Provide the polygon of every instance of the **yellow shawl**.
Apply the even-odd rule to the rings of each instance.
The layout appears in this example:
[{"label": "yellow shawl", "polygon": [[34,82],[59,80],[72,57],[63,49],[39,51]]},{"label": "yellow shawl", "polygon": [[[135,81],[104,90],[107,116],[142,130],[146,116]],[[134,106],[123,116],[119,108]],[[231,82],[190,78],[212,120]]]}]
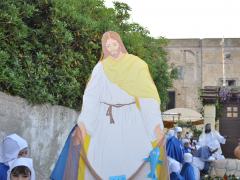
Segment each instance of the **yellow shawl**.
[{"label": "yellow shawl", "polygon": [[149,71],[148,66],[145,62],[136,56],[129,54],[124,54],[120,59],[116,60],[115,60],[110,57],[108,57],[102,61],[105,74],[106,74],[110,81],[117,85],[122,89],[128,93],[130,95],[136,98],[152,98],[156,100],[156,101],[160,103],[160,100],[158,92],[156,87],[152,79]]}]

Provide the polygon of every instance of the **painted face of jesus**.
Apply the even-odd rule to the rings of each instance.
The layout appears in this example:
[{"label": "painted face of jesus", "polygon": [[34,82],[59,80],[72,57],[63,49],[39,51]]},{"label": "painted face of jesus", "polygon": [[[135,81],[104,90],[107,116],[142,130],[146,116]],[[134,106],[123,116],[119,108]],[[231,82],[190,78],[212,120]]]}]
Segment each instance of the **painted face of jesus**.
[{"label": "painted face of jesus", "polygon": [[112,57],[117,58],[119,55],[121,51],[120,50],[120,46],[117,40],[110,38],[106,41],[106,45],[105,45],[107,50],[110,54]]}]

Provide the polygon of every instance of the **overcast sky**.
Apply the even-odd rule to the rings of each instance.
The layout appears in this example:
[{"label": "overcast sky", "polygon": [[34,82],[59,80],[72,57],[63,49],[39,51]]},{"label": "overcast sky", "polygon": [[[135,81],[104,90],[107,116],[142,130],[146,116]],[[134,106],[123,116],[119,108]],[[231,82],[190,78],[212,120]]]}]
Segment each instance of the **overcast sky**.
[{"label": "overcast sky", "polygon": [[[138,23],[149,30],[152,36],[155,37],[163,36],[167,38],[222,38],[223,36],[226,38],[240,38],[240,0],[118,0],[121,2],[125,2],[132,8],[131,17],[130,21]],[[105,0],[106,7],[112,7],[112,0]]]}]

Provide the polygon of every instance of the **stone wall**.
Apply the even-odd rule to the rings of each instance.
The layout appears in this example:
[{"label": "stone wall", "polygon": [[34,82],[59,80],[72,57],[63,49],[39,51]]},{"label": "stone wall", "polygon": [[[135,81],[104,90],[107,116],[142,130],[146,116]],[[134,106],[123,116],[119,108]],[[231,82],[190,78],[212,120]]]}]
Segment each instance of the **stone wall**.
[{"label": "stone wall", "polygon": [[201,86],[201,79],[202,81],[201,72],[201,48],[199,39],[173,39],[169,41],[169,45],[165,48],[168,53],[168,65],[181,69],[182,73],[178,79],[174,80],[173,89],[176,93],[176,101],[175,103],[177,108],[190,108],[197,111],[200,111],[201,105],[199,99],[199,90]]},{"label": "stone wall", "polygon": [[71,109],[60,106],[52,106],[48,104],[42,105],[33,106],[27,103],[27,101],[21,98],[17,97],[10,96],[4,93],[0,92],[0,139],[2,140],[3,137],[12,133],[17,133],[28,141],[30,148],[30,155],[34,161],[34,166],[36,173],[37,180],[48,180],[51,170],[52,169],[69,133],[75,124],[79,113]]},{"label": "stone wall", "polygon": [[[202,83],[202,87],[207,86],[217,86],[222,85],[221,82],[223,72],[222,67],[222,48],[220,44],[221,40],[222,39],[205,39],[203,40],[202,41],[202,60],[203,64],[202,69],[202,75],[203,79]],[[230,54],[230,58],[226,58],[225,61],[225,69],[226,79],[229,80],[236,80],[236,86],[240,85],[239,76],[240,78],[240,39],[225,39],[225,53],[226,53]]]}]

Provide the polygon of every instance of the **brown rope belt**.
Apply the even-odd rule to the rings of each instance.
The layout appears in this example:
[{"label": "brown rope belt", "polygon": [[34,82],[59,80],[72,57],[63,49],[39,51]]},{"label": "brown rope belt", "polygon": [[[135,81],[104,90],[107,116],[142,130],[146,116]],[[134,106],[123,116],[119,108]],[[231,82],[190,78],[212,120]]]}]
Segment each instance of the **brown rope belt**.
[{"label": "brown rope belt", "polygon": [[106,116],[109,116],[110,120],[110,124],[114,124],[115,122],[113,118],[112,109],[113,107],[118,108],[129,105],[134,104],[136,104],[136,102],[133,102],[125,104],[111,104],[103,102],[100,102],[106,105],[108,105],[108,110],[107,108]]}]

